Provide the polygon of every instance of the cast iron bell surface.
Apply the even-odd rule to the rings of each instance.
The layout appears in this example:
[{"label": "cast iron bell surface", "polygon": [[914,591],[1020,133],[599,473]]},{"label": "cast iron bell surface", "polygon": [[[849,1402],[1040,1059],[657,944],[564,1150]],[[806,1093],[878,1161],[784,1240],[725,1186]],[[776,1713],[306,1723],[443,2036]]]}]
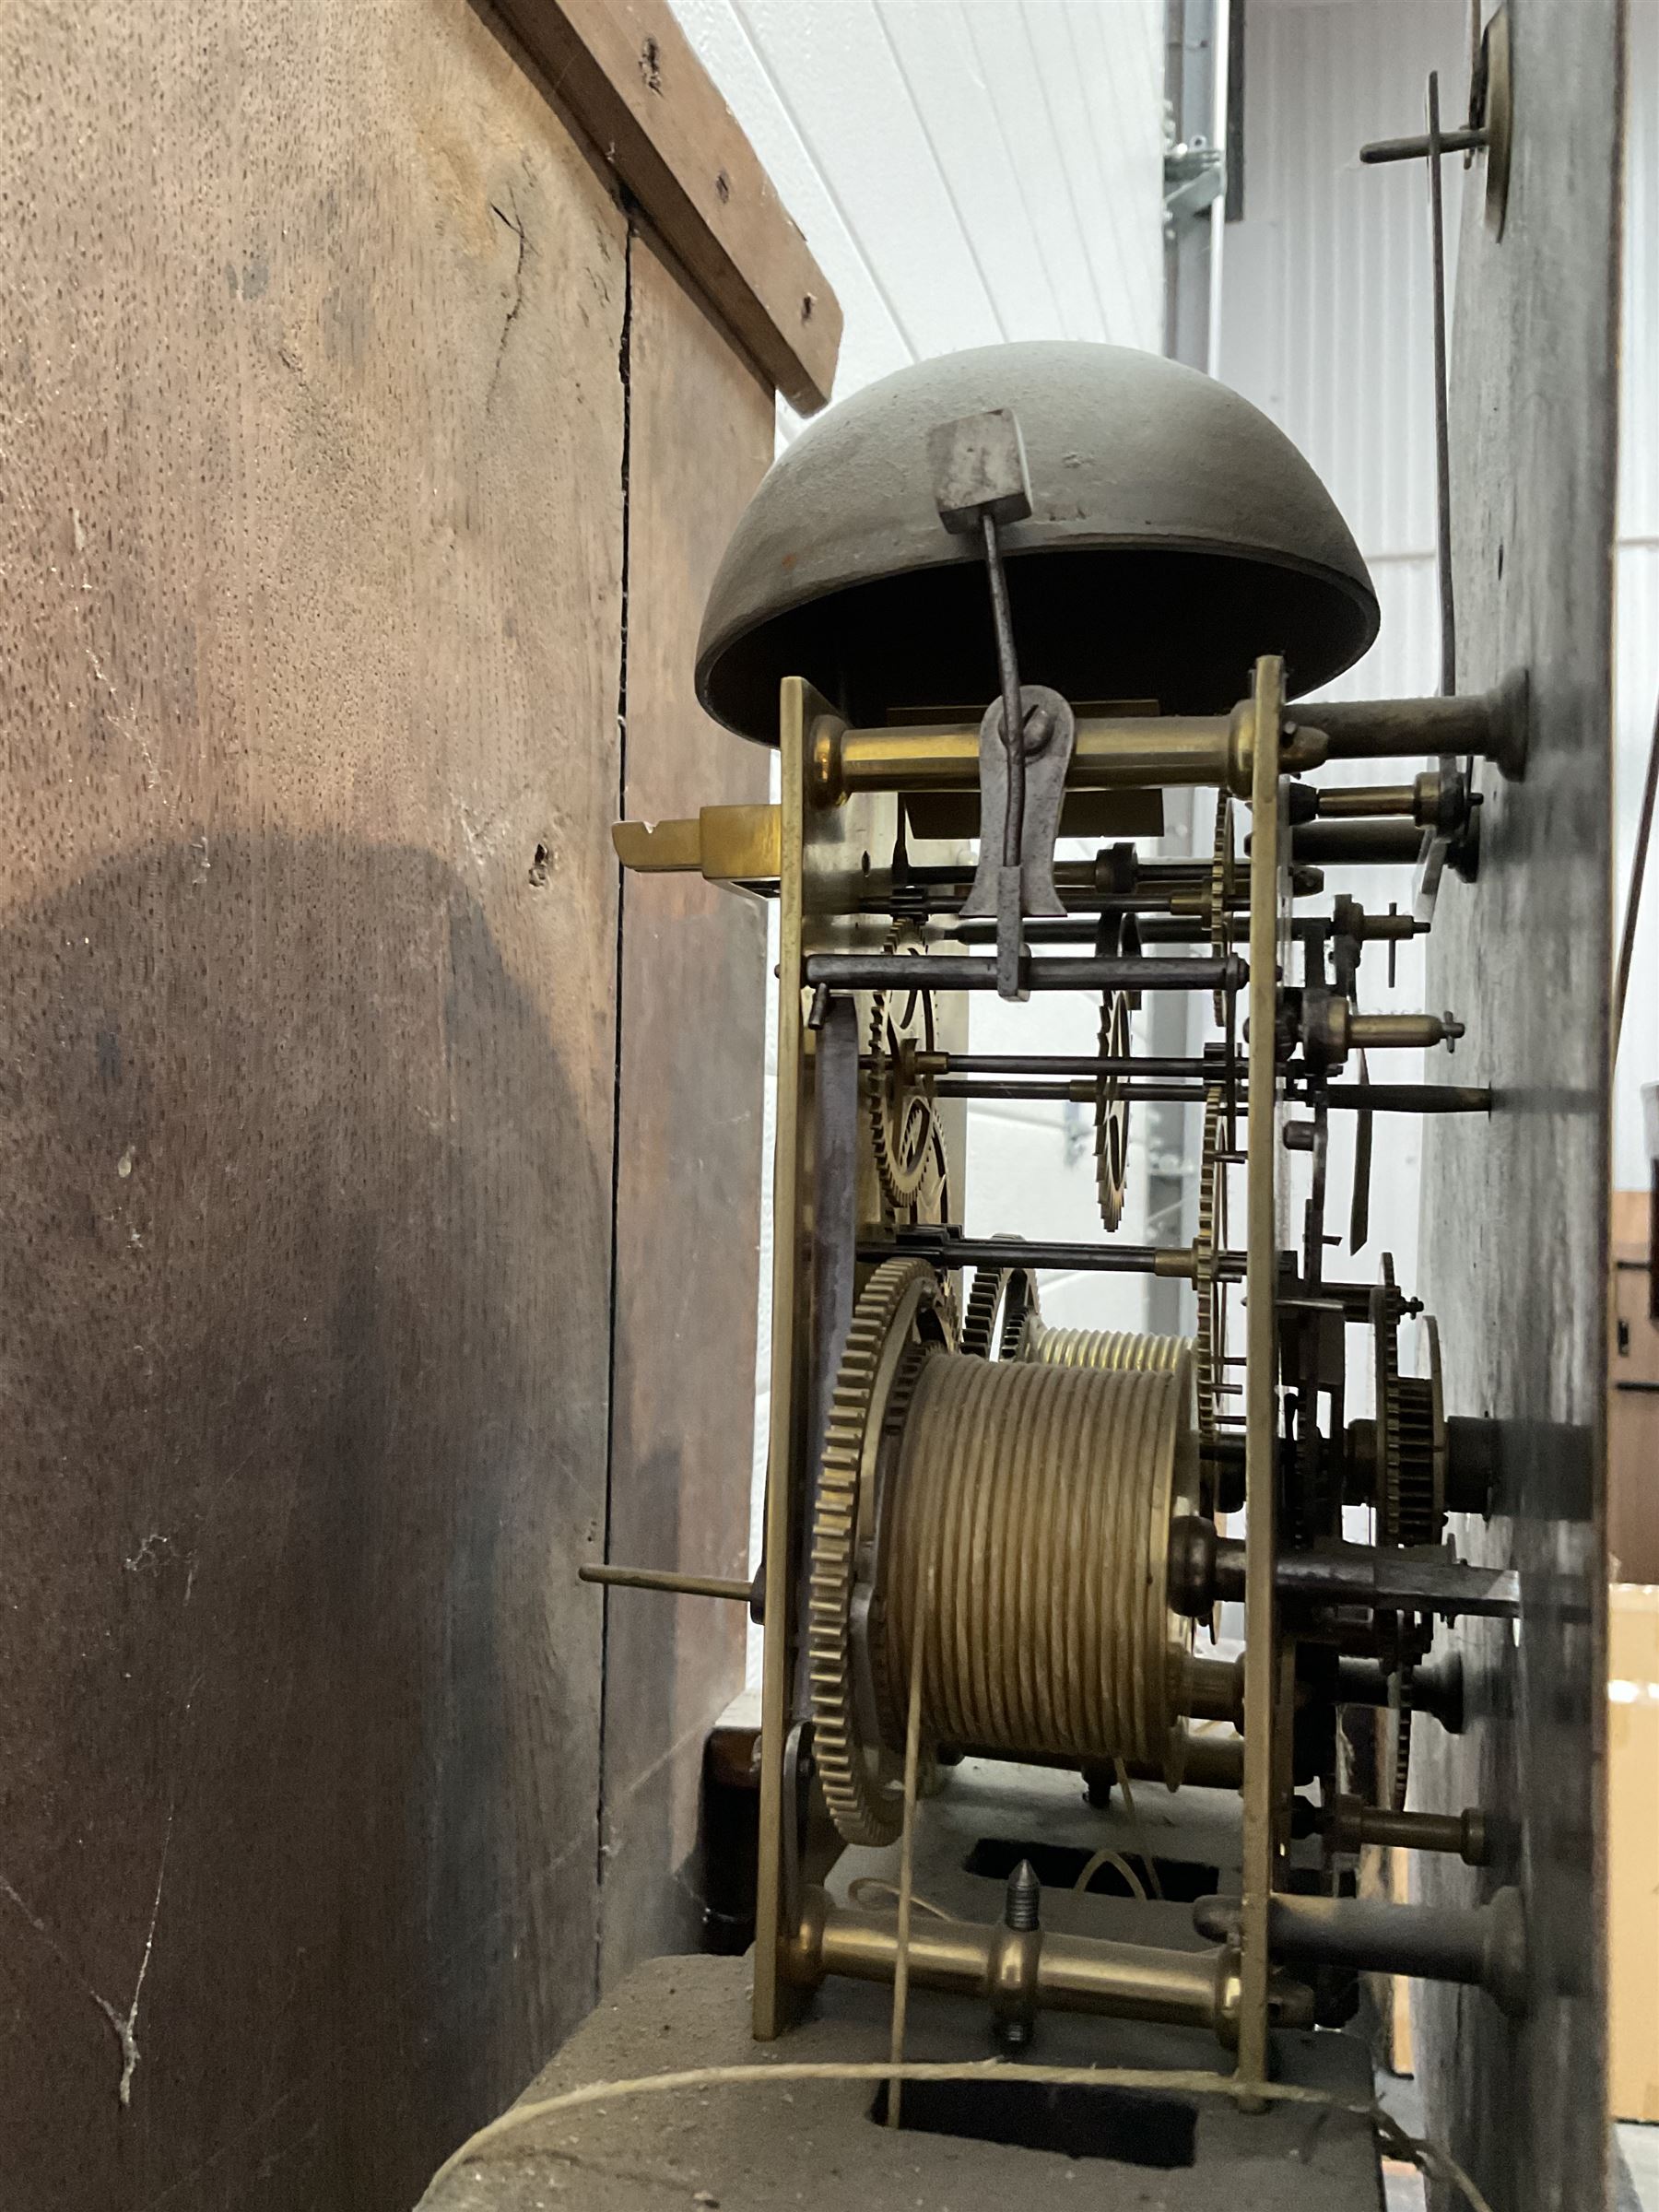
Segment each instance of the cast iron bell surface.
[{"label": "cast iron bell surface", "polygon": [[980,410],[1011,407],[1024,434],[1033,512],[1002,534],[1022,671],[1064,693],[1081,712],[1109,701],[1154,700],[1164,712],[1222,712],[1243,695],[1253,658],[1279,653],[1298,694],[1327,682],[1364,653],[1378,630],[1378,605],[1364,561],[1327,490],[1295,446],[1253,405],[1218,382],[1151,353],[1084,342],[1047,341],[975,349],[917,363],[853,394],[803,429],[769,472],[735,530],[711,591],[699,645],[697,691],[709,712],[741,735],[775,742],[778,686],[783,676],[805,676],[857,724],[928,714],[976,720],[998,682],[980,550],[941,526],[930,475],[927,435],[942,422]]}]

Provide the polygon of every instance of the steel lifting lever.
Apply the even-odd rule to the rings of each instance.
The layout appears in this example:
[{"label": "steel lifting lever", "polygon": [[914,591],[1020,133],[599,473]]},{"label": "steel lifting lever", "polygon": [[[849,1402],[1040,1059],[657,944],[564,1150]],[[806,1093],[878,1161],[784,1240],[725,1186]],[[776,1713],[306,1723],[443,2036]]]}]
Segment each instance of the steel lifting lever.
[{"label": "steel lifting lever", "polygon": [[996,988],[1006,1000],[1026,997],[1021,923],[1027,914],[1059,918],[1066,912],[1053,881],[1053,852],[1076,731],[1073,711],[1059,692],[1020,682],[999,533],[1000,526],[1027,519],[1032,509],[1021,432],[1012,410],[997,409],[941,424],[928,437],[936,510],[947,532],[980,538],[988,573],[999,674],[1000,696],[986,708],[979,731],[981,807],[979,864],[962,916],[996,918]]}]

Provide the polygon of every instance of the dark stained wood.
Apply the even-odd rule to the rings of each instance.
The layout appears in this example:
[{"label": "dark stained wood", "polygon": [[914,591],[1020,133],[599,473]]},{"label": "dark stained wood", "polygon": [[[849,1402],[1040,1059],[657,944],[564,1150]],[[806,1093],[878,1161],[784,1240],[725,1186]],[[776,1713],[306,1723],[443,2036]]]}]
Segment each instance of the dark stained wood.
[{"label": "dark stained wood", "polygon": [[1498,1519],[1460,1532],[1470,1553],[1520,1566],[1524,1606],[1518,1642],[1502,1624],[1464,1623],[1467,1733],[1420,1729],[1418,1794],[1423,1805],[1485,1806],[1499,1817],[1497,1863],[1482,1877],[1432,1855],[1418,1861],[1420,1890],[1442,1901],[1519,1882],[1528,1915],[1533,2006],[1517,2030],[1479,1993],[1438,1985],[1421,1991],[1416,2041],[1432,2136],[1448,2138],[1499,2212],[1566,2212],[1603,2202],[1606,2143],[1605,2072],[1606,1412],[1611,834],[1611,547],[1614,510],[1623,11],[1565,0],[1512,0],[1515,147],[1507,224],[1500,242],[1483,226],[1481,190],[1468,192],[1459,261],[1451,422],[1460,689],[1476,690],[1523,666],[1531,676],[1530,751],[1524,782],[1508,784],[1484,771],[1479,883],[1443,885],[1430,946],[1428,1004],[1469,1015],[1455,1080],[1494,1086],[1495,1112],[1477,1131],[1432,1116],[1424,1148],[1423,1295],[1442,1319],[1450,1411],[1496,1418],[1503,1436]]},{"label": "dark stained wood", "polygon": [[759,370],[804,413],[820,409],[830,394],[842,327],[839,302],[734,117],[688,44],[667,0],[499,0],[502,12],[582,129]]},{"label": "dark stained wood", "polygon": [[0,2196],[18,2212],[374,2212],[411,2203],[440,2156],[514,2093],[592,2002],[601,1603],[573,1579],[601,1535],[607,1395],[620,588],[624,221],[539,89],[464,0],[265,0],[75,10],[19,0],[0,17],[0,1356],[6,1411],[0,1516]]},{"label": "dark stained wood", "polygon": [[[687,877],[624,879],[620,1003],[623,1048],[618,1147],[616,1360],[610,1513],[611,1556],[618,1560],[724,1574],[746,1571],[754,1394],[766,975],[764,912],[759,902]],[[709,581],[739,513],[772,455],[773,401],[644,237],[631,243],[629,620],[625,814],[649,819],[768,795],[769,755],[717,728],[696,705],[692,680],[697,632]],[[742,1680],[747,1612],[730,1604],[612,1590],[607,1601],[604,1797],[603,1976],[607,1981],[649,1952],[698,1947],[701,1901],[693,1862],[703,1735]]]}]

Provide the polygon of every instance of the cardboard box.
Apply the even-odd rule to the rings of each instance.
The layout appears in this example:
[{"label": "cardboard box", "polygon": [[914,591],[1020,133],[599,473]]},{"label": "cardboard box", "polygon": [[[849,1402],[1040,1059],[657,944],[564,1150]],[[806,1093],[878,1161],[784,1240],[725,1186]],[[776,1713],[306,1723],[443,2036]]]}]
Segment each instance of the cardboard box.
[{"label": "cardboard box", "polygon": [[1609,1592],[1608,1768],[1608,1890],[1609,2093],[1613,2116],[1626,2121],[1659,2122],[1659,1585],[1614,1583]]}]

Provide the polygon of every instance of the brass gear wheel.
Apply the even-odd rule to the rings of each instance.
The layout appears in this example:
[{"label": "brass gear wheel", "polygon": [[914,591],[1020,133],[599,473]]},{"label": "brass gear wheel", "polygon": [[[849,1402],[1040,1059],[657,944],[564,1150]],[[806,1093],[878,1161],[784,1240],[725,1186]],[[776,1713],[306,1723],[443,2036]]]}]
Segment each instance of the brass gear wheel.
[{"label": "brass gear wheel", "polygon": [[[1097,1197],[1102,1224],[1107,1232],[1114,1231],[1121,1224],[1127,1188],[1129,1101],[1125,1078],[1119,1073],[1097,1077],[1094,1088],[1094,1112]],[[1126,1059],[1132,1052],[1132,1015],[1139,994],[1125,991],[1109,989],[1102,995],[1098,1048],[1100,1058]],[[1096,952],[1101,958],[1131,957],[1139,951],[1138,927],[1132,915],[1103,915],[1097,934]]]},{"label": "brass gear wheel", "polygon": [[[1431,1321],[1427,1324],[1430,1372],[1427,1379],[1401,1375],[1398,1334],[1404,1309],[1391,1254],[1382,1254],[1382,1280],[1371,1292],[1369,1308],[1374,1347],[1376,1532],[1379,1544],[1409,1546],[1434,1543],[1440,1531],[1443,1496],[1445,1438],[1440,1374],[1438,1334]],[[1378,1624],[1397,1669],[1387,1800],[1392,1810],[1404,1810],[1407,1794],[1412,1736],[1411,1671],[1415,1655],[1427,1646],[1427,1625],[1413,1616],[1378,1615]]]},{"label": "brass gear wheel", "polygon": [[1041,1319],[1036,1276],[1028,1269],[982,1266],[976,1270],[961,1328],[959,1347],[963,1353],[991,1359],[1022,1357],[1030,1326]]},{"label": "brass gear wheel", "polygon": [[907,1214],[911,1224],[947,1222],[953,1218],[949,1163],[941,1123],[935,1111],[929,1163],[921,1187]]},{"label": "brass gear wheel", "polygon": [[1195,1355],[1197,1422],[1201,1441],[1213,1441],[1217,1435],[1226,1353],[1225,1285],[1218,1277],[1218,1259],[1226,1243],[1226,1164],[1223,1159],[1224,1106],[1222,1088],[1213,1085],[1206,1095],[1199,1187],[1198,1231],[1194,1250],[1194,1281],[1197,1307]]},{"label": "brass gear wheel", "polygon": [[961,1337],[962,1350],[976,1357],[990,1358],[996,1333],[998,1312],[1009,1277],[1006,1270],[982,1265],[976,1269],[964,1317]]},{"label": "brass gear wheel", "polygon": [[941,1348],[960,1349],[962,1314],[955,1279],[948,1275],[935,1275],[936,1291],[933,1310]]},{"label": "brass gear wheel", "polygon": [[[919,987],[907,993],[885,990],[871,994],[867,1045],[872,1065],[865,1077],[872,1149],[878,1181],[886,1201],[898,1213],[912,1206],[923,1190],[932,1166],[943,1172],[944,1148],[936,1120],[931,1079],[915,1076],[913,1065],[916,1051],[935,1049],[934,1011],[930,993]],[[924,958],[919,943],[900,943],[900,933],[893,932],[883,949],[889,953],[906,951]]]},{"label": "brass gear wheel", "polygon": [[1010,1293],[1004,1305],[997,1353],[998,1359],[1008,1359],[1023,1356],[1031,1329],[1041,1322],[1040,1298],[1037,1279],[1034,1275],[1022,1271],[1011,1281]]},{"label": "brass gear wheel", "polygon": [[1443,1524],[1447,1446],[1438,1326],[1431,1316],[1425,1316],[1421,1324],[1430,1372],[1421,1376],[1397,1375],[1395,1431],[1397,1439],[1399,1542],[1415,1545],[1437,1542]]},{"label": "brass gear wheel", "polygon": [[1398,1335],[1403,1308],[1391,1254],[1382,1254],[1382,1281],[1373,1288],[1369,1302],[1374,1357],[1376,1458],[1375,1498],[1379,1544],[1413,1545],[1432,1542],[1438,1532],[1435,1497],[1433,1382],[1401,1377]]},{"label": "brass gear wheel", "polygon": [[[1233,802],[1230,794],[1222,791],[1218,801],[1207,903],[1207,917],[1212,957],[1224,959],[1231,952],[1233,930],[1233,905],[1236,890],[1236,866],[1234,852]],[[1219,988],[1212,994],[1216,1021],[1226,1022],[1228,994]]]},{"label": "brass gear wheel", "polygon": [[[908,1681],[898,1690],[889,1676],[885,1600],[873,1591],[868,1601],[864,1648],[883,1747],[905,1741],[908,1718]],[[884,1437],[900,1437],[928,1354],[923,1344],[912,1341],[905,1347],[883,1410],[881,1428]],[[929,1744],[920,1745],[918,1794],[928,1794],[936,1784],[937,1771]],[[880,1749],[875,1754],[878,1776],[900,1775],[898,1765]],[[896,1804],[901,1820],[901,1794]],[[877,1499],[877,1524],[881,1518]]]},{"label": "brass gear wheel", "polygon": [[830,1407],[812,1527],[806,1632],[809,1691],[816,1767],[828,1808],[844,1841],[878,1847],[895,1840],[901,1821],[902,1792],[896,1759],[861,1740],[853,1677],[853,1606],[861,1553],[873,1544],[879,1504],[877,1462],[885,1429],[901,1382],[913,1385],[914,1354],[931,1339],[942,1349],[955,1345],[954,1313],[940,1278],[927,1261],[896,1258],[877,1267],[857,1300]]},{"label": "brass gear wheel", "polygon": [[1433,1543],[1438,1534],[1440,1517],[1435,1503],[1433,1429],[1430,1383],[1424,1380],[1402,1376],[1398,1382],[1397,1507],[1398,1541],[1408,1546]]},{"label": "brass gear wheel", "polygon": [[[1102,1226],[1113,1232],[1121,1223],[1126,1192],[1129,1106],[1124,1080],[1119,1074],[1097,1077],[1095,1090],[1095,1140],[1097,1193]],[[1112,990],[1103,996],[1099,1036],[1100,1057],[1127,1058],[1131,1049],[1131,1021],[1128,994]]]},{"label": "brass gear wheel", "polygon": [[1406,1811],[1408,1792],[1413,1710],[1410,1701],[1410,1667],[1403,1663],[1399,1671],[1397,1705],[1394,1709],[1395,1719],[1388,1809],[1397,1813]]}]

